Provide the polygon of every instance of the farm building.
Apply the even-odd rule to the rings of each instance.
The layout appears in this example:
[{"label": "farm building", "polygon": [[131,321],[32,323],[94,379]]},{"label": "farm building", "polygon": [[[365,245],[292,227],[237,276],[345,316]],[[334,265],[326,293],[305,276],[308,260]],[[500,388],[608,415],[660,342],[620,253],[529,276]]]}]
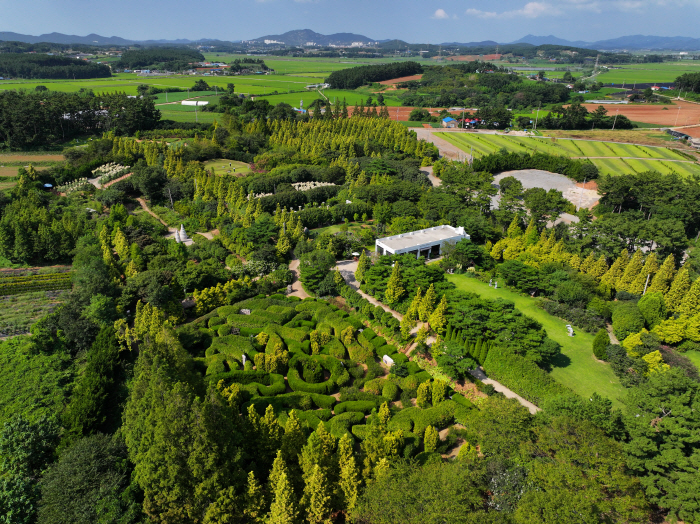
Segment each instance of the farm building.
[{"label": "farm building", "polygon": [[445,128],[457,128],[458,126],[458,121],[451,117],[447,117],[442,120],[442,127]]},{"label": "farm building", "polygon": [[208,101],[194,100],[185,100],[181,102],[181,105],[188,106],[205,106],[209,104],[209,102]]},{"label": "farm building", "polygon": [[448,225],[442,225],[436,227],[388,237],[377,239],[375,245],[375,252],[380,255],[403,254],[411,254],[417,257],[424,256],[427,258],[435,258],[441,255],[442,245],[446,243],[454,244],[463,239],[470,239],[470,237],[465,231],[463,227],[455,228]]}]

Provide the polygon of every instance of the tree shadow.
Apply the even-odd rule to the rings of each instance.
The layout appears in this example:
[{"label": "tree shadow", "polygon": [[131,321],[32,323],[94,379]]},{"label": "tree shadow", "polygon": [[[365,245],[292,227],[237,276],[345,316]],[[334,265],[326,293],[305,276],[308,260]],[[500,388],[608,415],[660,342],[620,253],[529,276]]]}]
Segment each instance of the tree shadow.
[{"label": "tree shadow", "polygon": [[550,365],[549,363],[550,372],[552,367],[563,368],[568,367],[571,363],[571,359],[563,353],[559,353],[557,356],[550,360]]}]

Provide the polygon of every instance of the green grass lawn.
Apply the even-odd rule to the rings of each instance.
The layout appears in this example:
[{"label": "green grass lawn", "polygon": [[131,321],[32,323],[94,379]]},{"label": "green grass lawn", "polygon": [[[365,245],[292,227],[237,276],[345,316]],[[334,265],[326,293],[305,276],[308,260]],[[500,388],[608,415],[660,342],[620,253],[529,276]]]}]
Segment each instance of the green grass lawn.
[{"label": "green grass lawn", "polygon": [[556,380],[585,398],[595,392],[610,399],[616,407],[621,407],[620,399],[624,394],[624,389],[608,365],[596,360],[592,353],[592,347],[594,336],[577,329],[574,337],[567,336],[566,321],[552,316],[536,305],[536,300],[505,289],[495,289],[482,282],[464,275],[448,275],[448,280],[454,283],[458,290],[475,293],[486,299],[503,299],[513,302],[519,311],[542,324],[549,337],[562,346],[562,355],[550,373]]},{"label": "green grass lawn", "polygon": [[[212,160],[205,163],[205,169],[214,169],[215,173],[219,175],[229,174],[250,173],[251,171],[249,164],[242,162],[224,159],[215,159],[217,160]],[[232,168],[236,169],[235,173],[232,172]]]},{"label": "green grass lawn", "polygon": [[682,354],[686,357],[700,370],[700,352],[696,351],[688,351]]}]

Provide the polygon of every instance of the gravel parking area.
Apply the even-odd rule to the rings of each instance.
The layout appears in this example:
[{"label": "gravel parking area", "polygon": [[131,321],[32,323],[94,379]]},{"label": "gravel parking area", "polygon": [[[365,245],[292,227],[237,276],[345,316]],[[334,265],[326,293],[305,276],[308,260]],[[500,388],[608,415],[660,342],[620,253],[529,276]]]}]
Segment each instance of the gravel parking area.
[{"label": "gravel parking area", "polygon": [[[545,171],[528,169],[524,170],[504,172],[495,177],[495,183],[506,177],[512,176],[522,182],[524,189],[537,188],[542,188],[546,190],[553,189],[561,191],[564,197],[578,207],[592,208],[597,203],[600,197],[596,190],[586,189],[577,186],[575,182],[568,178],[562,175]],[[496,203],[499,199],[499,196],[495,197]]]}]

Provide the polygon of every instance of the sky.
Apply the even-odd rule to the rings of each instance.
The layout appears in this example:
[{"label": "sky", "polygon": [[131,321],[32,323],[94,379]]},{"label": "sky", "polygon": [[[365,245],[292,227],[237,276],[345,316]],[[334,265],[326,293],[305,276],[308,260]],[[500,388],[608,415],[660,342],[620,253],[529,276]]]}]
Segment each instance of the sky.
[{"label": "sky", "polygon": [[35,35],[54,32],[81,35],[92,33],[137,40],[186,38],[191,39],[211,38],[230,41],[251,39],[298,29],[310,29],[323,34],[346,32],[361,34],[376,40],[396,38],[415,43],[469,42],[491,40],[507,44],[529,34],[552,35],[569,40],[595,41],[636,34],[700,38],[700,0],[439,0],[209,0],[205,2],[178,0],[0,0],[0,30]]}]

